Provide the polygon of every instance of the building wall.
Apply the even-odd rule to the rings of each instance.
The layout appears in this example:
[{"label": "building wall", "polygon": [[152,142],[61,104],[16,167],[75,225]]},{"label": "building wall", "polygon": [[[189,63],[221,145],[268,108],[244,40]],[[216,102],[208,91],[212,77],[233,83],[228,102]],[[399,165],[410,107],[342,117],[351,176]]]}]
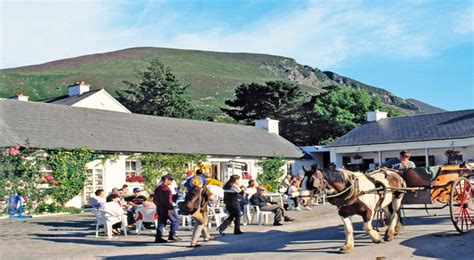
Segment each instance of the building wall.
[{"label": "building wall", "polygon": [[76,107],[81,107],[98,109],[129,113],[131,112],[128,110],[110,95],[103,90],[102,90],[80,101],[73,105],[71,106]]},{"label": "building wall", "polygon": [[[434,161],[435,165],[440,165],[445,164],[449,161],[445,154],[446,151],[452,149],[459,151],[462,156],[464,161],[469,162],[474,162],[474,140],[466,140],[462,142],[458,140],[444,140],[439,142],[432,141],[425,144],[421,142],[400,144],[387,144],[353,147],[345,147],[331,148],[331,161],[336,163],[337,167],[342,167],[342,158],[346,156],[351,158],[351,163],[358,162],[351,157],[355,154],[361,155],[365,159],[374,159],[374,162],[380,165],[381,163],[379,159],[379,152],[381,153],[382,163],[386,161],[387,158],[398,158],[401,150],[408,150],[414,156],[425,156],[427,147],[429,156],[434,156]],[[454,147],[450,145],[454,143]]]},{"label": "building wall", "polygon": [[[121,188],[126,182],[126,160],[131,157],[128,155],[121,155],[112,160],[107,160],[104,164],[100,159],[89,163],[86,166],[88,170],[98,170],[103,172],[103,186],[98,188],[103,188],[107,195],[114,188]],[[251,175],[252,179],[256,179],[261,170],[257,165],[257,163],[261,158],[218,157],[208,157],[208,165],[218,165],[218,172],[217,176],[219,180],[225,182],[233,174],[242,175],[242,171],[236,168],[236,167],[228,169],[227,174],[223,174],[223,170],[222,166],[228,164],[232,164],[232,162],[245,163],[247,166],[247,170]],[[79,208],[89,203],[84,194],[82,194],[75,197],[65,205],[68,207],[74,207]],[[138,187],[142,188],[143,184],[127,183],[130,187],[128,189],[131,193],[134,187]],[[284,177],[287,173],[287,165],[283,167],[284,171]],[[248,180],[242,180],[242,184],[244,185],[248,184]],[[287,164],[291,164],[294,161],[287,161]],[[189,168],[194,168],[191,164]],[[94,190],[99,187],[94,187],[93,190]]]}]

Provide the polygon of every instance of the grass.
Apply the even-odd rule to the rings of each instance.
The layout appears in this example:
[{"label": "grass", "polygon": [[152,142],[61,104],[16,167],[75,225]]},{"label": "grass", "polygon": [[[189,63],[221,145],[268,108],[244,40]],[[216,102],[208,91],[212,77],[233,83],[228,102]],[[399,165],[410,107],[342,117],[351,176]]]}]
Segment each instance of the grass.
[{"label": "grass", "polygon": [[[300,66],[292,59],[276,56],[260,54],[236,53],[228,53],[160,48],[135,48],[108,53],[84,56],[44,64],[13,69],[0,70],[0,97],[8,98],[19,92],[29,96],[31,100],[37,100],[59,96],[67,93],[67,86],[79,80],[84,80],[91,85],[91,89],[98,89],[103,88],[115,96],[117,90],[125,87],[123,80],[135,81],[137,76],[152,60],[157,58],[170,67],[180,80],[190,85],[190,94],[203,116],[212,116],[220,113],[219,108],[223,106],[225,100],[231,97],[236,87],[243,83],[257,82],[261,83],[271,80],[285,80],[288,66],[295,70],[302,71]],[[302,86],[306,90],[317,92],[323,84],[327,84],[327,77],[322,72],[314,72],[319,80],[312,85]]]}]

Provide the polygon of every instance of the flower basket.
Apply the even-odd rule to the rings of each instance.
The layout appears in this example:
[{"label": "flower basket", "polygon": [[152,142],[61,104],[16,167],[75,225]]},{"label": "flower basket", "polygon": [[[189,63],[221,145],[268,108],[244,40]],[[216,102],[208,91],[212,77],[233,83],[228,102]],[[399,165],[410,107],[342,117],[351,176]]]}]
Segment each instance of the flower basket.
[{"label": "flower basket", "polygon": [[132,182],[143,183],[144,181],[143,177],[141,176],[127,176],[126,178],[126,182]]}]

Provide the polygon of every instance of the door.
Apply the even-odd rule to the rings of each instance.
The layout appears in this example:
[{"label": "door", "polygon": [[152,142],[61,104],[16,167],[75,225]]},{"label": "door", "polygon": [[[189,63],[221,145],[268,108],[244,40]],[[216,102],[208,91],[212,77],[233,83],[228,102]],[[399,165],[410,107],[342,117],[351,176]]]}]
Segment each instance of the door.
[{"label": "door", "polygon": [[95,168],[93,169],[87,169],[87,180],[86,178],[83,194],[83,205],[89,205],[90,201],[90,199],[96,194],[94,194],[97,189],[104,189],[104,170],[101,168]]}]

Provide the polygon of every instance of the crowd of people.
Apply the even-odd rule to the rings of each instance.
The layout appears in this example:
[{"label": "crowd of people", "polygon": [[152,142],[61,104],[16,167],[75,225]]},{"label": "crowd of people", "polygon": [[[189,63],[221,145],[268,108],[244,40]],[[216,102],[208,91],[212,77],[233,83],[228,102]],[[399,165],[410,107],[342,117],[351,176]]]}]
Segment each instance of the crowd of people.
[{"label": "crowd of people", "polygon": [[[114,235],[120,235],[122,226],[122,218],[126,217],[129,228],[133,228],[136,217],[137,209],[142,207],[156,209],[157,222],[155,239],[155,243],[164,243],[182,240],[175,234],[180,224],[178,215],[191,215],[193,222],[193,233],[191,241],[191,247],[201,246],[198,242],[200,235],[205,242],[215,238],[209,234],[207,228],[209,218],[208,205],[218,205],[222,198],[228,216],[216,230],[223,236],[227,228],[233,223],[233,235],[243,234],[241,227],[242,214],[247,205],[258,206],[261,211],[269,211],[274,213],[273,226],[280,226],[285,222],[295,220],[287,215],[287,210],[300,210],[300,189],[301,177],[287,176],[282,183],[283,191],[293,203],[287,208],[282,205],[270,200],[265,194],[266,190],[264,186],[258,184],[256,180],[250,179],[247,185],[242,185],[242,179],[240,175],[232,175],[225,184],[213,178],[200,169],[194,171],[188,171],[185,180],[178,184],[172,175],[166,175],[161,178],[161,182],[154,191],[145,196],[140,188],[134,188],[129,195],[128,190],[128,185],[124,184],[121,189],[115,188],[107,195],[103,189],[96,190],[95,195],[90,202],[91,206],[105,213],[107,219],[112,225]],[[222,187],[223,197],[213,193],[212,186]],[[170,227],[167,239],[164,234],[164,228],[169,223]],[[183,192],[185,197],[179,196]],[[149,222],[148,226],[153,225]]]}]

